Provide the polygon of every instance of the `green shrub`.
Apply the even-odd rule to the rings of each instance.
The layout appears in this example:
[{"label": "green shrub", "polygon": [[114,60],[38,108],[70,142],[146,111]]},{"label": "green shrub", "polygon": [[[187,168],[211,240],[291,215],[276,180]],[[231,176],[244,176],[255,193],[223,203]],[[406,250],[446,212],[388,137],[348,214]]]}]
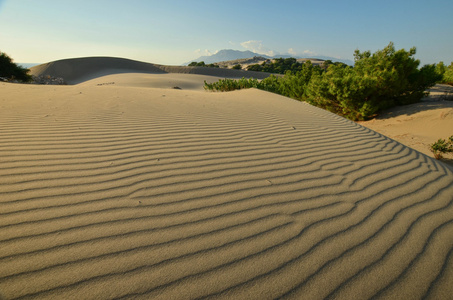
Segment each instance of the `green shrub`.
[{"label": "green shrub", "polygon": [[376,105],[383,109],[389,106],[414,103],[420,100],[424,95],[425,90],[429,87],[434,85],[437,80],[433,75],[434,71],[431,65],[425,66],[419,70],[418,67],[420,62],[412,57],[416,52],[415,46],[408,51],[403,49],[396,51],[392,42],[387,47],[382,50],[378,51],[372,55],[368,52],[361,53],[357,50],[355,53],[355,58],[356,62],[354,68],[358,76],[369,76],[376,80],[375,92]]},{"label": "green shrub", "polygon": [[440,159],[443,158],[443,154],[449,153],[453,153],[453,135],[449,137],[448,141],[444,139],[440,139],[436,142],[430,145],[430,149],[436,159]]},{"label": "green shrub", "polygon": [[307,101],[311,104],[325,109],[353,120],[358,120],[371,117],[376,114],[378,107],[371,104],[372,97],[376,92],[376,79],[369,76],[358,76],[353,68],[337,65],[330,65],[325,73],[314,75],[307,86]]},{"label": "green shrub", "polygon": [[341,66],[329,65],[326,72],[319,76],[314,76],[307,87],[307,93],[310,103],[327,109],[353,120],[364,120],[373,117],[377,112],[394,106],[414,103],[419,101],[425,94],[426,89],[434,85],[439,78],[434,65],[428,65],[418,69],[419,61],[412,57],[416,52],[415,47],[407,51],[403,49],[396,51],[391,42],[387,47],[372,54],[368,51],[362,53],[358,50],[355,51],[355,64],[354,68]]},{"label": "green shrub", "polygon": [[239,64],[237,64],[233,66],[232,69],[241,70],[242,68],[243,67]]},{"label": "green shrub", "polygon": [[267,91],[275,93],[281,94],[281,84],[283,80],[281,77],[278,77],[274,75],[270,75],[270,76],[262,80],[261,81],[257,88]]},{"label": "green shrub", "polygon": [[294,99],[301,100],[306,100],[307,96],[306,92],[307,90],[307,86],[315,73],[319,75],[323,72],[319,66],[315,66],[309,61],[305,62],[307,63],[302,64],[298,71],[294,73],[288,70],[279,83],[279,93],[283,95]]},{"label": "green shrub", "polygon": [[12,59],[5,53],[4,52],[0,52],[0,76],[9,80],[17,80],[23,82],[28,82],[32,80],[32,76],[28,74],[29,70],[18,65],[14,63]]}]

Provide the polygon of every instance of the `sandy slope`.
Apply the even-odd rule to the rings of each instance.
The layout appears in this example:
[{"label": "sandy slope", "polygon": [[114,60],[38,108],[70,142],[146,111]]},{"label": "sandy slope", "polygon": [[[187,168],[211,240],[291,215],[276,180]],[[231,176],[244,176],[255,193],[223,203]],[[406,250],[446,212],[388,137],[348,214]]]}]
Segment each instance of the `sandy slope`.
[{"label": "sandy slope", "polygon": [[205,75],[174,73],[156,74],[134,73],[120,73],[118,74],[108,75],[86,81],[77,85],[82,87],[91,86],[110,86],[114,85],[116,87],[138,87],[143,88],[178,89],[196,91],[204,91],[204,81],[213,82],[226,77],[221,77]]},{"label": "sandy slope", "polygon": [[[188,299],[210,297],[225,299],[270,299],[279,297],[297,299],[364,299],[374,296],[378,299],[448,299],[453,292],[453,173],[440,163],[369,129],[301,102],[257,90],[246,90],[227,93],[210,93],[198,90],[200,78],[185,74],[167,74],[163,78],[141,74],[98,78],[75,86],[38,86],[0,83],[0,292],[7,299]],[[171,88],[149,87],[157,81]],[[171,86],[184,84],[185,88],[176,91]]]}]

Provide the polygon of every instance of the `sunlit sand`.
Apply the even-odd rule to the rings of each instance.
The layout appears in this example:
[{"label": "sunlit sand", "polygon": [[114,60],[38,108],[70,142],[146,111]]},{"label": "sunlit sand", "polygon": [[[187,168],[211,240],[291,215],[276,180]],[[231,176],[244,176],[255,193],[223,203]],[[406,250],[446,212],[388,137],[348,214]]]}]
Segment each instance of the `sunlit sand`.
[{"label": "sunlit sand", "polygon": [[[370,129],[305,103],[255,89],[218,93],[203,91],[203,81],[233,74],[189,73],[186,68],[145,70],[123,61],[119,73],[102,67],[102,62],[94,60],[76,74],[68,74],[68,80],[78,84],[63,86],[46,86],[0,83],[0,293],[7,299],[188,299],[208,297],[223,299],[271,299],[281,297],[295,299],[417,299],[449,299],[453,292],[453,173],[445,164]],[[437,139],[450,133],[437,131]],[[451,114],[443,111],[446,120],[451,120]],[[74,62],[68,61],[69,67],[79,68]],[[433,117],[441,112],[432,109]]]}]

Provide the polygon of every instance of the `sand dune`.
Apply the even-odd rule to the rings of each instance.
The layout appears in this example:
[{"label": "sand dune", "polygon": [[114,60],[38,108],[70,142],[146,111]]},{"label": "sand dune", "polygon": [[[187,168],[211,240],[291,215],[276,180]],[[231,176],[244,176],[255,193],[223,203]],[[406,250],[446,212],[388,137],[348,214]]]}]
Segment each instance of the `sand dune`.
[{"label": "sand dune", "polygon": [[107,75],[126,73],[139,73],[158,74],[173,73],[194,74],[233,78],[251,77],[261,79],[268,77],[269,73],[247,71],[217,68],[178,66],[169,66],[147,63],[128,59],[111,57],[85,57],[81,58],[66,59],[43,64],[30,68],[30,74],[37,76],[42,75],[49,75],[53,77],[63,77],[68,84],[77,84],[89,80]]},{"label": "sand dune", "polygon": [[[244,90],[228,93],[199,92],[199,75],[165,74],[159,79],[154,74],[135,74],[101,77],[73,86],[43,86],[0,83],[0,294],[7,299],[168,299],[216,298],[221,299],[368,299],[450,299],[453,291],[453,173],[441,163],[371,130],[307,104],[257,90]],[[182,90],[171,89],[174,82],[187,84]]]},{"label": "sand dune", "polygon": [[195,91],[204,91],[204,81],[213,82],[226,77],[221,77],[206,75],[175,73],[156,74],[136,73],[117,73],[119,74],[108,75],[89,80],[79,84],[80,87],[95,86],[101,86],[132,87],[148,88],[167,89],[179,89]]}]

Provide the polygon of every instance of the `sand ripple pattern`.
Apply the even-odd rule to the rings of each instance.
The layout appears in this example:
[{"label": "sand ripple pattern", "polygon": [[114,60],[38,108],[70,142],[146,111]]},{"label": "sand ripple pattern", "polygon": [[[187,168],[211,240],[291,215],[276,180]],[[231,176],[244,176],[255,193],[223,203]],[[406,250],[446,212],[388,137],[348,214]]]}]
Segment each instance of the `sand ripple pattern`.
[{"label": "sand ripple pattern", "polygon": [[441,164],[388,138],[344,119],[305,104],[259,91],[243,91],[224,94],[211,94],[186,91],[151,92],[141,91],[132,101],[126,88],[103,87],[102,101],[96,93],[79,93],[76,87],[58,87],[54,98],[24,103],[4,98],[0,115],[0,292],[5,299],[306,299],[452,299],[453,288],[453,174]]}]

